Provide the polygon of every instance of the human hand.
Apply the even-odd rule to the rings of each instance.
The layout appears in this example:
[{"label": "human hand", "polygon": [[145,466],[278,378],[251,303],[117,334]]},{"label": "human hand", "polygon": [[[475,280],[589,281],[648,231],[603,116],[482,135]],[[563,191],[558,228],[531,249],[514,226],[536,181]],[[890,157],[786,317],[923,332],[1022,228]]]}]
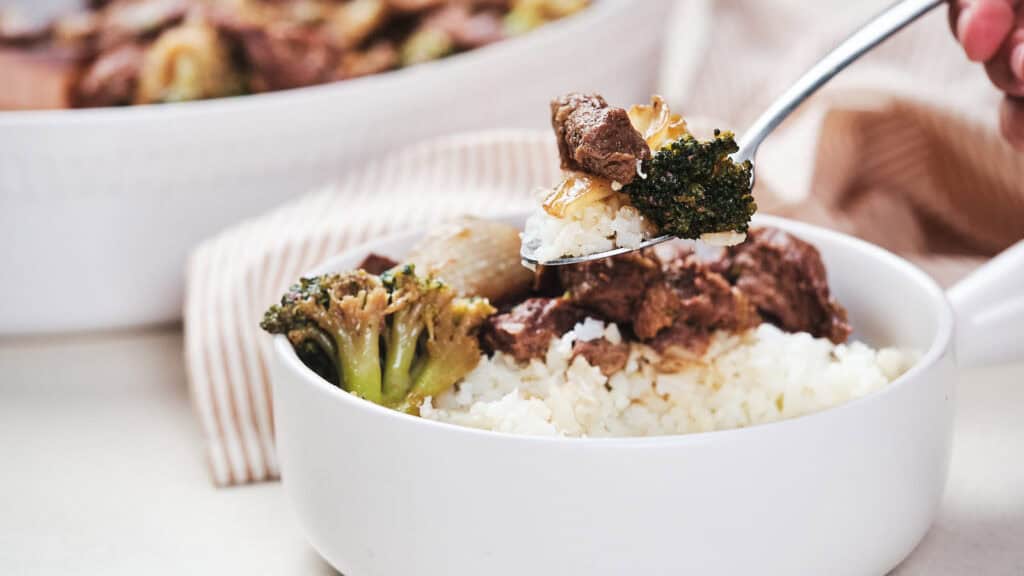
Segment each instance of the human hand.
[{"label": "human hand", "polygon": [[950,25],[970,60],[984,63],[986,71],[993,84],[1005,93],[1000,114],[1000,127],[1006,139],[1018,149],[1024,151],[1024,0],[950,0]]}]

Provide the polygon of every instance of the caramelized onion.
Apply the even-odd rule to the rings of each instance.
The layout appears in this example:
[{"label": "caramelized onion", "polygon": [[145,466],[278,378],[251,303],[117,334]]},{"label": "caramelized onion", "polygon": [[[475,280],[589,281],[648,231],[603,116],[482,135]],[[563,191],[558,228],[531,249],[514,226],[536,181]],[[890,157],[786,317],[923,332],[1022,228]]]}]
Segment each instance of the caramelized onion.
[{"label": "caramelized onion", "polygon": [[619,194],[614,190],[611,182],[602,178],[578,172],[567,173],[559,184],[545,198],[543,202],[544,210],[553,217],[562,218],[591,204],[602,201],[614,196],[618,198]]},{"label": "caramelized onion", "polygon": [[653,152],[689,133],[684,119],[678,114],[673,114],[668,106],[660,96],[653,95],[650,105],[634,105],[628,110],[628,115],[633,126],[643,137]]}]

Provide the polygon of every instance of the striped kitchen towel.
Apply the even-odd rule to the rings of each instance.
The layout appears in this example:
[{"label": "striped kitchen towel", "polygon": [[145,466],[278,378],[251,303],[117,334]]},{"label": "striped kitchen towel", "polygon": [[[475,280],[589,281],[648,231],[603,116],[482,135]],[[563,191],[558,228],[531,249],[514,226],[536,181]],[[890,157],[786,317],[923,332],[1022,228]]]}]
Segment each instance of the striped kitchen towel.
[{"label": "striped kitchen towel", "polygon": [[[859,62],[814,97],[763,146],[758,162],[758,201],[763,210],[827,224],[886,246],[919,262],[943,281],[952,281],[985,258],[1024,237],[1024,157],[1000,140],[995,124],[998,97],[979,68],[966,62],[950,35],[944,14],[934,13]],[[189,262],[185,316],[187,371],[215,482],[225,486],[277,477],[268,371],[271,339],[256,326],[263,312],[296,278],[329,257],[370,238],[424,226],[463,214],[495,215],[529,207],[535,187],[552,185],[558,177],[557,154],[551,134],[506,131],[448,137],[413,147],[349,175],[333,185],[224,232],[197,248]],[[799,0],[680,0],[660,88],[677,112],[717,117],[718,121],[692,121],[695,128],[744,126],[831,44],[890,0],[804,2]]]},{"label": "striped kitchen towel", "polygon": [[272,409],[267,365],[271,339],[257,327],[262,314],[299,276],[330,256],[370,239],[435,223],[459,214],[498,215],[529,207],[533,189],[554,182],[559,173],[554,137],[546,133],[504,131],[451,137],[411,148],[257,219],[228,230],[201,245],[190,258],[185,308],[186,360],[194,404],[202,425],[214,481],[220,486],[276,478],[278,471],[274,450]]}]

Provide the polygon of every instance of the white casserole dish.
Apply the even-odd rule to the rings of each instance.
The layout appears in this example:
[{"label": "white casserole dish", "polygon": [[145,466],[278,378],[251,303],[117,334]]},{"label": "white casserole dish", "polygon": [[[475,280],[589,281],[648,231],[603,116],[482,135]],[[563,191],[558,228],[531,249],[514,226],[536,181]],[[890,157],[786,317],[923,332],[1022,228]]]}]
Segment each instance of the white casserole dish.
[{"label": "white casserole dish", "polygon": [[[415,418],[358,399],[320,379],[299,361],[285,337],[276,337],[272,372],[277,443],[284,487],[310,542],[334,567],[348,576],[455,576],[676,575],[882,575],[906,557],[929,528],[942,494],[950,455],[957,356],[962,365],[1024,356],[1019,327],[1024,320],[1024,241],[946,294],[925,274],[901,258],[863,241],[813,226],[771,217],[757,217],[756,223],[784,228],[819,247],[827,267],[835,296],[848,308],[857,337],[875,346],[897,346],[921,350],[923,358],[904,376],[880,391],[836,408],[783,422],[730,431],[667,437],[620,439],[553,439],[504,435]],[[324,264],[316,273],[353,268],[370,251],[400,258],[418,234],[377,241]]]},{"label": "white casserole dish", "polygon": [[[590,9],[519,38],[432,63],[352,81],[283,92],[208,101],[140,107],[62,111],[0,112],[0,270],[5,281],[0,289],[0,334],[104,328],[170,321],[180,317],[184,260],[192,246],[220,229],[342,175],[360,161],[434,135],[486,127],[547,127],[546,106],[552,96],[573,90],[599,91],[616,103],[645,101],[654,87],[668,0],[597,0]],[[74,297],[68,297],[68,283],[72,282]]]}]

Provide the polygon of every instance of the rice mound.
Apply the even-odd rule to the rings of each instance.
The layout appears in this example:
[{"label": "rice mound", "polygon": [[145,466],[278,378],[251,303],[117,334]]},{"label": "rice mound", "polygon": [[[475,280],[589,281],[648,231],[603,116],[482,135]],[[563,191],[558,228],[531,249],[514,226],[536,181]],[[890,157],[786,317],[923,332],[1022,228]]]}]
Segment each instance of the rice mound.
[{"label": "rice mound", "polygon": [[[516,434],[583,437],[645,436],[679,434],[737,428],[791,418],[832,407],[878,390],[906,371],[916,359],[916,354],[891,348],[875,350],[860,342],[839,345],[801,333],[786,333],[767,323],[739,335],[723,332],[715,334],[705,355],[670,372],[658,371],[659,355],[646,345],[633,343],[626,368],[608,378],[582,357],[572,358],[572,345],[577,338],[589,340],[595,336],[595,320],[589,319],[560,338],[552,340],[544,362],[537,360],[521,364],[502,352],[486,358],[452,390],[427,401],[421,409],[421,417],[471,427]],[[603,336],[613,342],[620,337],[614,324],[603,326]]]},{"label": "rice mound", "polygon": [[604,202],[593,202],[568,217],[560,218],[550,215],[541,207],[536,208],[526,221],[523,234],[523,243],[532,248],[538,261],[543,262],[566,256],[579,256],[602,252],[616,248],[638,248],[642,242],[655,234],[654,225],[635,208],[628,205],[617,206]]}]

